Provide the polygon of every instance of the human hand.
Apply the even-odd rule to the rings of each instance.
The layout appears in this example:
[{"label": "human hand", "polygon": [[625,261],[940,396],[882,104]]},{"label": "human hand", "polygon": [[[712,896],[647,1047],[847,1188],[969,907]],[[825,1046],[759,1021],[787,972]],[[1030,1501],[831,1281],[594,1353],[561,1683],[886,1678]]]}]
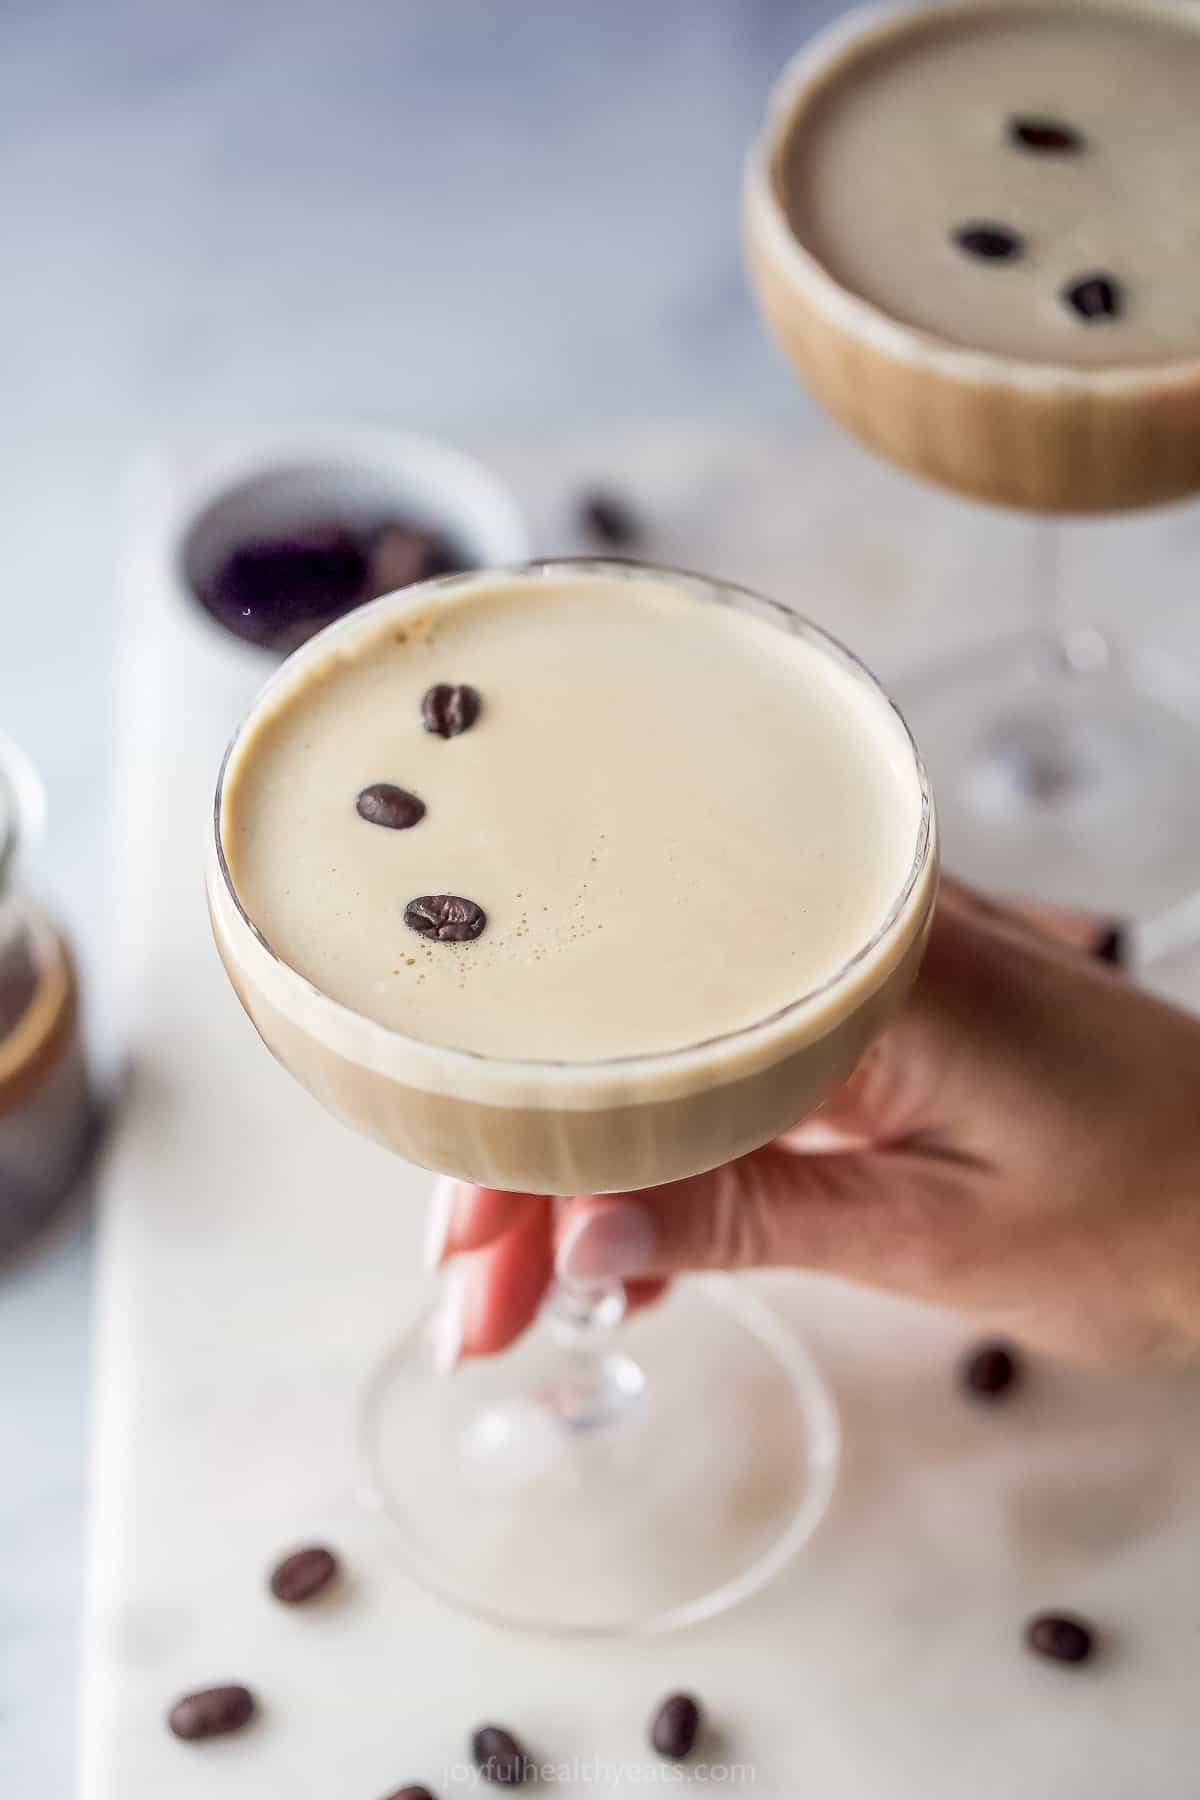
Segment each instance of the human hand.
[{"label": "human hand", "polygon": [[991,903],[948,880],[942,888],[922,972],[899,1018],[837,1095],[787,1137],[713,1172],[634,1194],[573,1198],[557,1214],[548,1198],[441,1183],[430,1222],[431,1262],[456,1258],[441,1317],[441,1364],[504,1347],[531,1322],[556,1264],[567,1279],[587,1284],[625,1280],[632,1305],[654,1298],[665,1279],[681,1270],[792,1266],[824,1271],[964,1311],[1034,1347],[1091,1358],[1185,1355],[1200,1350],[1200,1021],[1132,988],[1094,956],[1100,940],[1076,919]]}]

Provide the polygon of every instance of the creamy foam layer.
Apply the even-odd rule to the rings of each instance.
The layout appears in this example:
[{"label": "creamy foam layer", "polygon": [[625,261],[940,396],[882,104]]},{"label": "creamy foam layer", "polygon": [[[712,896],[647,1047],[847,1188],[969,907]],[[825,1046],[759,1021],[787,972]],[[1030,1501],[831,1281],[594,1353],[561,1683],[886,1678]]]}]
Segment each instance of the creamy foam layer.
[{"label": "creamy foam layer", "polygon": [[[421,605],[379,609],[335,633],[329,647],[276,692],[236,748],[224,786],[222,837],[235,891],[261,933],[288,965],[351,1010],[421,1041],[509,1058],[589,1059],[676,1049],[757,1022],[832,976],[877,932],[903,887],[918,842],[922,801],[910,742],[887,702],[849,666],[767,621],[702,601],[666,577],[604,573],[470,578]],[[447,892],[477,901],[489,923],[472,943],[429,943],[404,926],[404,905],[418,895]],[[476,724],[448,741],[422,729],[421,697],[432,683],[470,682],[484,701]],[[415,827],[394,831],[367,823],[355,811],[361,788],[390,781],[418,795],[428,810]]]},{"label": "creamy foam layer", "polygon": [[[1200,355],[1200,83],[1200,7],[1111,6],[1107,0],[1028,4],[996,3],[900,18],[860,38],[831,61],[824,80],[807,90],[777,155],[774,176],[794,234],[838,282],[893,317],[953,344],[1053,364],[1095,367],[1157,362]],[[1085,322],[1060,297],[1073,282],[1094,272],[1110,276],[1119,290],[1120,315]],[[1001,225],[1020,235],[1022,254],[1009,261],[970,256],[952,241],[956,227],[980,222]],[[1022,149],[1010,138],[1010,121],[1021,118],[1062,122],[1078,135],[1078,147],[1066,154]]]}]

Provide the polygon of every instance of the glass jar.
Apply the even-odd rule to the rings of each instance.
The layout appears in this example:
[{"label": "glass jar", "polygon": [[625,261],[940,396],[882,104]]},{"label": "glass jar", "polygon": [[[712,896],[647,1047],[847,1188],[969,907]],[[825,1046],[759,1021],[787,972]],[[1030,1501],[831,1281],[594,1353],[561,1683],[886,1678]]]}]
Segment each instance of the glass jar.
[{"label": "glass jar", "polygon": [[83,1052],[75,963],[63,934],[19,882],[20,857],[41,816],[40,789],[29,763],[13,747],[0,739],[0,1263],[25,1246],[52,1217],[69,1196],[85,1164],[93,1141],[96,1115]]}]

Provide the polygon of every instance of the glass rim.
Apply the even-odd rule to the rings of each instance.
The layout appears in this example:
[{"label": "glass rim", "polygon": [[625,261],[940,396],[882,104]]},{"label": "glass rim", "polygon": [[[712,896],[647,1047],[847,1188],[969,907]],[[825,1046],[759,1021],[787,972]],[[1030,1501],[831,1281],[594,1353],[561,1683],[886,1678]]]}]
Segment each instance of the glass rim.
[{"label": "glass rim", "polygon": [[[929,866],[935,843],[935,808],[929,776],[904,714],[868,666],[836,637],[788,605],[741,584],[670,565],[627,558],[572,556],[452,573],[380,596],[325,627],[289,656],[261,687],[228,742],[218,773],[212,813],[213,847],[222,888],[242,925],[286,980],[374,1041],[400,1046],[435,1061],[527,1077],[539,1073],[555,1078],[665,1069],[680,1061],[747,1042],[832,993],[866,963],[902,922],[911,896]],[[406,602],[497,578],[549,578],[589,572],[626,580],[644,576],[668,578],[715,603],[732,602],[767,611],[776,627],[801,638],[838,663],[875,694],[899,725],[910,753],[921,799],[914,853],[903,882],[879,926],[854,954],[822,981],[752,1022],[665,1050],[621,1053],[599,1058],[563,1058],[499,1056],[459,1046],[441,1044],[395,1029],[331,997],[276,950],[241,903],[221,838],[225,784],[233,757],[270,696],[285,683],[291,664],[354,623],[388,611],[401,595]]]},{"label": "glass rim", "polygon": [[[1200,375],[1200,353],[1099,366],[1043,361],[954,342],[900,318],[839,280],[791,227],[776,181],[776,159],[785,135],[801,111],[800,96],[806,88],[817,87],[843,53],[852,55],[893,28],[921,27],[943,14],[972,18],[983,14],[1037,10],[1043,0],[863,0],[812,34],[782,66],[771,85],[744,162],[745,191],[765,207],[772,239],[772,253],[780,258],[788,280],[820,293],[826,307],[899,361],[938,364],[962,381],[1074,393],[1120,393],[1137,388],[1168,389],[1192,384]],[[1134,17],[1139,11],[1179,24],[1181,15],[1175,0],[1098,0],[1102,9],[1118,17]]]}]

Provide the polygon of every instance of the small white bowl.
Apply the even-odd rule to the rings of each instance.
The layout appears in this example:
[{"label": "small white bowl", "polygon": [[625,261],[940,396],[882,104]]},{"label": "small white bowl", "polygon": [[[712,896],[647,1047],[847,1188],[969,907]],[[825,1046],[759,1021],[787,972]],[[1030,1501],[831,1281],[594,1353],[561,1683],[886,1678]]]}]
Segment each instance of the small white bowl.
[{"label": "small white bowl", "polygon": [[532,555],[526,520],[506,487],[478,460],[444,443],[368,421],[297,426],[162,448],[143,457],[130,484],[125,574],[132,640],[154,640],[172,660],[186,660],[194,689],[220,689],[222,713],[245,706],[281,655],[237,637],[208,612],[196,595],[226,555],[240,543],[314,524],[341,523],[353,529],[396,518],[443,534],[469,568],[520,563]]}]

